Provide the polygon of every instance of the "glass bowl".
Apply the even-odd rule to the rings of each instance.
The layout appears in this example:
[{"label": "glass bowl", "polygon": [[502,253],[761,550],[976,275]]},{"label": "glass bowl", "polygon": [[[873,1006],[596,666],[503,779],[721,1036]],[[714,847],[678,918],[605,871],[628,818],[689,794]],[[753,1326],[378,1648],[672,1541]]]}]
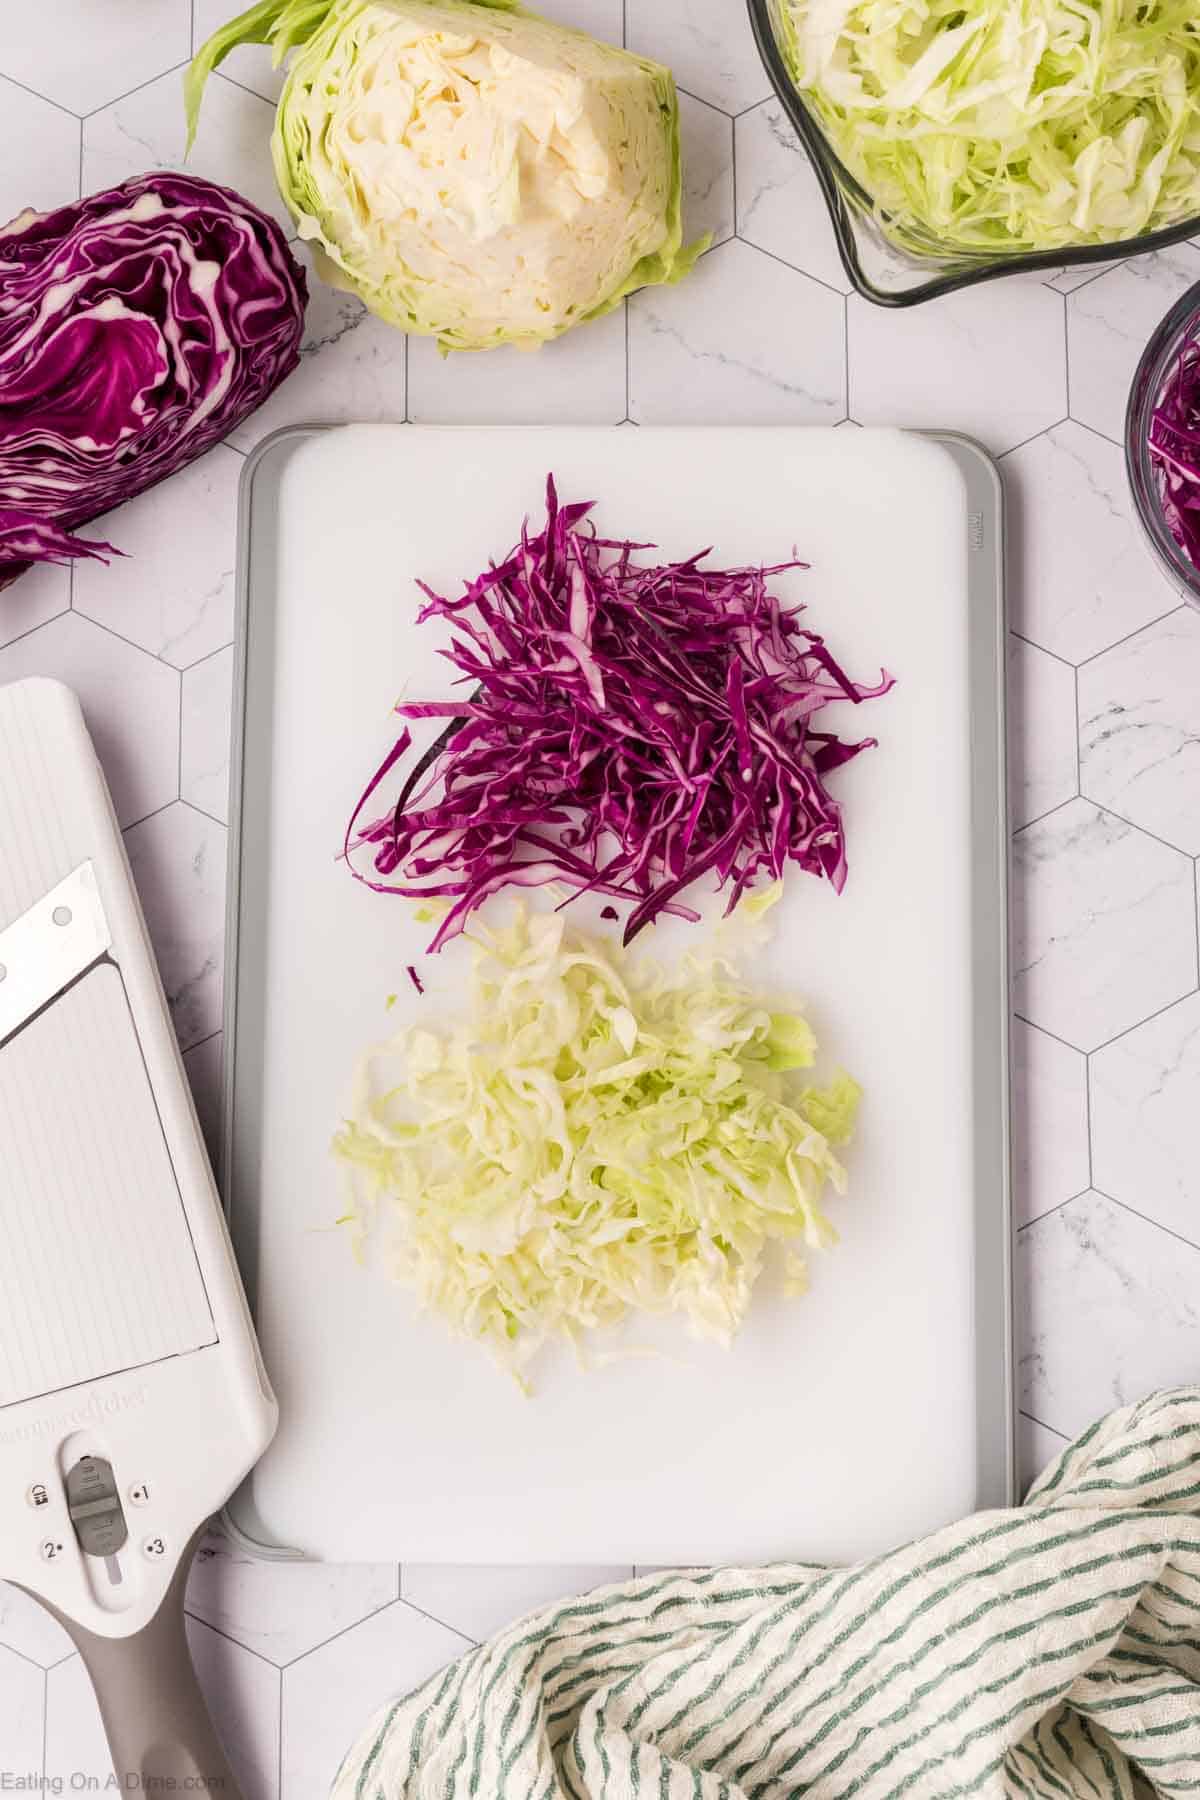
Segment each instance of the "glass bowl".
[{"label": "glass bowl", "polygon": [[1200,215],[1165,229],[1114,242],[1041,252],[964,251],[932,237],[923,242],[917,230],[906,230],[903,244],[883,229],[869,196],[839,160],[819,120],[792,82],[782,49],[781,0],[748,0],[749,15],[759,53],[777,94],[808,155],[824,195],[847,276],[860,295],[881,306],[904,307],[1008,274],[1109,263],[1156,250],[1196,235],[1200,228]]},{"label": "glass bowl", "polygon": [[1177,592],[1192,605],[1200,608],[1200,571],[1175,540],[1166,523],[1161,502],[1159,477],[1149,451],[1149,428],[1154,407],[1186,341],[1200,333],[1200,282],[1177,301],[1153,332],[1140,359],[1130,391],[1125,424],[1125,451],[1127,472],[1139,523],[1157,562]]}]

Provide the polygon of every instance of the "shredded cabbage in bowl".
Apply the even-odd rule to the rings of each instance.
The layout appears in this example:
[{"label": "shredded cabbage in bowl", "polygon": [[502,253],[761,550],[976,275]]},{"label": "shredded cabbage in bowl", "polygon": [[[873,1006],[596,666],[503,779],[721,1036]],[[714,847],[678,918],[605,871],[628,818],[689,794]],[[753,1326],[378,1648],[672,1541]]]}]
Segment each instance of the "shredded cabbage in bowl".
[{"label": "shredded cabbage in bowl", "polygon": [[[446,1029],[415,1025],[366,1055],[359,1071],[349,1117],[333,1143],[352,1195],[346,1223],[362,1244],[377,1224],[389,1271],[459,1335],[482,1345],[518,1379],[547,1340],[561,1337],[582,1351],[592,1331],[617,1325],[631,1309],[684,1316],[693,1334],[728,1345],[744,1318],[770,1242],[783,1244],[788,1292],[803,1292],[806,1268],[798,1247],[827,1248],[837,1237],[821,1208],[824,1189],[844,1192],[845,1174],[833,1151],[850,1137],[860,1090],[844,1072],[820,1089],[797,1077],[814,1063],[817,1040],[800,1014],[773,1012],[746,991],[731,963],[713,947],[667,971],[633,960],[614,944],[578,935],[556,914],[521,913],[506,929],[474,928],[472,1012]],[[744,904],[761,913],[766,896]]]},{"label": "shredded cabbage in bowl", "polygon": [[1117,241],[1200,216],[1200,20],[1194,0],[776,0],[782,46],[796,84],[816,112],[839,158],[876,204],[892,235],[909,235],[966,250],[1044,251]]}]

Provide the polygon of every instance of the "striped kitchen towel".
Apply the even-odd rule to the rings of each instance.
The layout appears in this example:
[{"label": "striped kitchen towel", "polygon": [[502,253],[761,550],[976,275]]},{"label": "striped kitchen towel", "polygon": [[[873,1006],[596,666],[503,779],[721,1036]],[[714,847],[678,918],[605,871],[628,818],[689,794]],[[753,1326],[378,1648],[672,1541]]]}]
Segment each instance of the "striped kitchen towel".
[{"label": "striped kitchen towel", "polygon": [[[1164,1393],[1115,1413],[1084,1434],[1043,1474],[1020,1509],[978,1515],[909,1547],[844,1571],[797,1565],[649,1576],[555,1605],[525,1619],[383,1711],[352,1749],[333,1788],[336,1800],[741,1800],[1001,1797],[1049,1800],[1127,1800],[1200,1795],[1200,1388]],[[871,1503],[887,1507],[887,1470]]]}]

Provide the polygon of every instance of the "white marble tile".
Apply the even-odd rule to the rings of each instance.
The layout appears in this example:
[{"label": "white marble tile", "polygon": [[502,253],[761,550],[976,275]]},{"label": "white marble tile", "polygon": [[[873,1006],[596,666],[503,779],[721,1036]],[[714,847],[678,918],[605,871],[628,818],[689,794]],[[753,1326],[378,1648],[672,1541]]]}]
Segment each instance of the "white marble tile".
[{"label": "white marble tile", "polygon": [[1117,442],[1123,442],[1126,403],[1136,365],[1152,331],[1177,298],[1200,277],[1200,248],[1185,243],[1154,254],[1125,262],[1067,296],[1071,415]]},{"label": "white marble tile", "polygon": [[243,1800],[280,1800],[280,1727],[281,1681],[278,1669],[191,1617],[186,1622],[189,1647],[199,1681]]},{"label": "white marble tile", "polygon": [[1195,987],[1197,950],[1193,869],[1189,859],[1079,798],[1017,834],[1014,843],[1014,891],[1013,995],[1016,1012],[1082,1050],[1091,1050]]},{"label": "white marble tile", "polygon": [[1017,1226],[1026,1224],[1087,1188],[1090,1179],[1089,1162],[1087,1068],[1084,1055],[1017,1018],[1011,1026],[1012,1136],[1014,1207]]},{"label": "white marble tile", "polygon": [[0,1645],[0,1792],[7,1786],[11,1792],[38,1793],[43,1766],[43,1711],[45,1695],[45,1677],[42,1670]]},{"label": "white marble tile", "polygon": [[77,1653],[47,1672],[46,1682],[45,1757],[46,1792],[66,1794],[91,1791],[98,1793],[117,1792],[107,1744],[91,1682]]},{"label": "white marble tile", "polygon": [[426,1618],[400,1601],[286,1668],[283,1678],[282,1791],[287,1800],[325,1800],[334,1775],[349,1748],[376,1710],[394,1696],[408,1692],[469,1647],[463,1637]]},{"label": "white marble tile", "polygon": [[0,1581],[0,1643],[44,1667],[49,1667],[72,1653],[72,1643],[64,1629],[47,1610],[23,1590],[7,1582]]},{"label": "white marble tile", "polygon": [[179,676],[175,671],[79,615],[68,613],[0,651],[0,683],[32,676],[52,676],[75,688],[108,781],[119,821],[124,827],[165,805],[178,794]]},{"label": "white marble tile", "polygon": [[157,0],[149,7],[141,0],[104,0],[101,10],[93,0],[55,0],[53,5],[26,4],[5,8],[4,28],[0,36],[0,71],[77,114],[90,112],[187,59],[189,52],[190,0]]},{"label": "white marble tile", "polygon": [[230,442],[245,452],[276,430],[297,425],[321,425],[357,421],[402,420],[405,415],[406,373],[406,339],[403,333],[370,314],[358,298],[330,287],[314,274],[310,250],[301,244],[291,246],[308,274],[309,298],[299,366],[256,413],[230,436]]},{"label": "white marble tile", "polygon": [[736,239],[705,255],[690,276],[678,287],[646,290],[630,299],[630,414],[641,422],[834,424],[845,412],[844,304],[840,296]]},{"label": "white marble tile", "polygon": [[201,1128],[214,1170],[220,1171],[220,1141],[223,1088],[223,1037],[219,1032],[194,1046],[184,1054],[183,1060]]},{"label": "white marble tile", "polygon": [[694,96],[681,92],[679,96],[681,149],[683,176],[683,219],[684,241],[688,244],[709,232],[715,246],[729,238],[734,232],[734,124],[727,115]]},{"label": "white marble tile", "polygon": [[10,585],[0,590],[0,648],[42,625],[69,609],[71,601],[70,570],[64,567],[48,564],[43,564],[30,569]]},{"label": "white marble tile", "polygon": [[219,1030],[221,1021],[226,834],[224,828],[184,803],[175,803],[127,831],[124,839],[182,1050]]},{"label": "white marble tile", "polygon": [[1100,1195],[1088,1193],[1031,1226],[1018,1239],[1017,1278],[1021,1351],[1020,1370],[1021,1406],[1049,1426],[1073,1436],[1114,1407],[1139,1399],[1157,1388],[1180,1385],[1200,1379],[1200,1250],[1193,1250]]},{"label": "white marble tile", "polygon": [[270,149],[274,110],[268,101],[215,73],[206,86],[195,144],[186,152],[186,124],[179,71],[172,71],[86,119],[83,134],[83,175],[85,192],[112,186],[149,168],[182,170],[234,189],[278,219],[289,234],[296,229],[275,185]]},{"label": "white marble tile", "polygon": [[398,1599],[400,1573],[395,1565],[337,1565],[310,1563],[272,1563],[248,1556],[215,1528],[206,1533],[192,1567],[186,1599],[187,1610],[277,1666],[288,1664]]},{"label": "white marble tile", "polygon": [[778,100],[772,99],[741,115],[736,122],[736,209],[738,236],[847,294],[852,286],[841,261],[827,207],[816,176],[797,135]]},{"label": "white marble tile", "polygon": [[[27,209],[46,212],[79,196],[80,121],[68,113],[0,76],[0,225]],[[3,41],[0,37],[0,64],[4,59]]]},{"label": "white marble tile", "polygon": [[230,642],[233,634],[237,498],[244,458],[219,444],[199,460],[90,526],[87,533],[112,544],[124,554],[105,563],[82,561],[75,570],[74,609],[178,668],[184,668]]},{"label": "white marble tile", "polygon": [[1192,995],[1128,1032],[1092,1057],[1094,1179],[1099,1189],[1196,1244],[1200,1244],[1200,1135],[1196,1129],[1200,1100],[1200,996]]},{"label": "white marble tile", "polygon": [[594,1588],[630,1578],[629,1566],[470,1566],[405,1564],[402,1573],[402,1591],[406,1601],[476,1641],[483,1642],[529,1612]]},{"label": "white marble tile", "polygon": [[1075,672],[1070,666],[1020,638],[1010,636],[1007,663],[1008,696],[1009,798],[1011,824],[1017,829],[1066,801],[1078,792]]},{"label": "white marble tile", "polygon": [[1062,299],[1037,280],[1016,277],[952,294],[917,307],[905,316],[902,338],[893,314],[853,294],[848,302],[851,416],[863,423],[929,427],[932,423],[971,435],[995,453],[1003,453],[1058,421],[1067,411]]},{"label": "white marble tile", "polygon": [[671,68],[680,86],[728,112],[737,113],[769,96],[771,84],[756,50],[745,7],[736,0],[630,0],[626,33],[629,49],[658,60]]},{"label": "white marble tile", "polygon": [[1079,670],[1079,713],[1082,792],[1192,855],[1200,854],[1200,614],[1185,606],[1097,657]]},{"label": "white marble tile", "polygon": [[227,821],[234,650],[231,644],[185,671],[182,677],[181,745],[181,798],[223,823]]},{"label": "white marble tile", "polygon": [[[286,67],[274,68],[270,46],[247,44],[234,49],[219,66],[222,75],[273,103],[278,100],[286,75]],[[192,51],[199,50],[213,32],[236,16],[237,10],[234,0],[192,0]]]},{"label": "white marble tile", "polygon": [[625,311],[619,306],[614,312],[573,329],[561,337],[530,351],[508,345],[489,351],[442,354],[433,338],[413,335],[408,342],[409,415],[415,422],[501,424],[581,423],[614,424],[624,417],[626,404]]},{"label": "white marble tile", "polygon": [[1121,450],[1073,421],[1066,421],[1007,455],[1001,465],[1006,487],[1010,623],[1019,634],[1073,663],[1080,663],[1168,610],[1178,598],[1147,555],[1136,530]]},{"label": "white marble tile", "polygon": [[1017,1424],[1018,1469],[1020,1492],[1023,1497],[1032,1484],[1067,1446],[1069,1439],[1023,1414],[1019,1414]]}]

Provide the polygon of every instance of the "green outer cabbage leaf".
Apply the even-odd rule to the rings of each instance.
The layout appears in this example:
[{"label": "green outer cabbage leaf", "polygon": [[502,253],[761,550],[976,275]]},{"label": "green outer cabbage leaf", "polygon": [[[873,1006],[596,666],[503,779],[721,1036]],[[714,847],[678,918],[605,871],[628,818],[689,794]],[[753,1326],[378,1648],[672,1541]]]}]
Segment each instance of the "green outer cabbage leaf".
[{"label": "green outer cabbage leaf", "polygon": [[658,63],[594,41],[568,27],[551,25],[513,0],[436,0],[438,13],[461,13],[468,26],[473,16],[490,11],[528,19],[560,39],[600,48],[613,66],[649,81],[655,99],[663,165],[661,211],[649,224],[630,213],[630,231],[649,243],[634,254],[603,292],[543,327],[508,331],[487,321],[476,322],[455,290],[455,271],[449,258],[440,284],[407,266],[396,241],[391,242],[384,269],[353,240],[366,203],[353,166],[335,167],[328,128],[339,94],[352,82],[360,32],[370,35],[390,11],[412,14],[414,0],[262,0],[212,34],[196,54],[183,80],[190,149],[208,76],[241,43],[270,44],[275,66],[296,50],[276,113],[271,147],[277,183],[303,237],[313,243],[318,272],[333,285],[358,294],[372,311],[403,330],[435,336],[444,351],[488,349],[506,341],[533,347],[576,325],[609,313],[638,288],[677,282],[687,275],[711,241],[710,234],[685,247],[682,240],[682,177],[677,94],[671,72]]},{"label": "green outer cabbage leaf", "polygon": [[815,1061],[817,1041],[801,1016],[774,1012],[746,991],[719,938],[669,971],[634,960],[615,943],[577,935],[558,913],[519,913],[504,930],[475,929],[471,1014],[450,1027],[412,1026],[366,1055],[358,1072],[350,1115],[333,1142],[350,1194],[349,1224],[361,1246],[378,1241],[392,1274],[459,1335],[486,1347],[517,1379],[549,1338],[564,1338],[581,1350],[593,1332],[615,1326],[632,1310],[685,1316],[693,1335],[729,1344],[744,1318],[770,1243],[782,1244],[788,1291],[803,1292],[805,1269],[798,1247],[827,1248],[837,1237],[822,1209],[823,1190],[845,1191],[845,1174],[832,1149],[850,1139],[860,1090],[844,1072],[820,1089],[798,1078]]},{"label": "green outer cabbage leaf", "polygon": [[816,114],[842,163],[870,196],[887,234],[921,251],[944,245],[970,252],[1046,251],[1119,241],[1200,215],[1200,18],[1194,0],[776,0],[783,50],[795,83]]}]

